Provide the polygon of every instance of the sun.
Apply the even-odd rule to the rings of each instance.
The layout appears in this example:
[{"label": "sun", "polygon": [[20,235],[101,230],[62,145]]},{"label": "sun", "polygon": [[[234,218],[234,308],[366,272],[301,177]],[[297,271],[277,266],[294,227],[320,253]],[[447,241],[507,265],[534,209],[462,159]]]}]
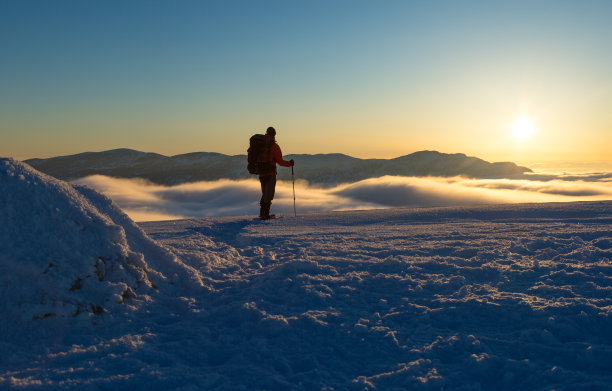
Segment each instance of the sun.
[{"label": "sun", "polygon": [[510,126],[510,128],[514,136],[519,140],[524,140],[530,138],[533,133],[535,129],[534,124],[532,120],[526,117],[521,117],[516,119]]}]

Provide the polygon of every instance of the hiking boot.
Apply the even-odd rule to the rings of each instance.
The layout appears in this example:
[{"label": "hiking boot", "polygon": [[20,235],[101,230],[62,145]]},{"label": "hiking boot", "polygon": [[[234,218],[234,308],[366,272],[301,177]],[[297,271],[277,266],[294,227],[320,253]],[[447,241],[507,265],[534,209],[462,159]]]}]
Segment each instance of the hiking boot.
[{"label": "hiking boot", "polygon": [[270,213],[269,215],[271,203],[260,203],[260,216],[259,216],[261,220],[266,220],[270,219]]}]

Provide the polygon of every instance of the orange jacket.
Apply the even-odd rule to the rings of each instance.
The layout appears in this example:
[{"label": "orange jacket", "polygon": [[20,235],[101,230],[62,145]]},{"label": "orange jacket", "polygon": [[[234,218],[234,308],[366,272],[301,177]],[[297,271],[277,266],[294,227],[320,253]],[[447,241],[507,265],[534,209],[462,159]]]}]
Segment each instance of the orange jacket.
[{"label": "orange jacket", "polygon": [[[274,137],[266,134],[266,142],[271,143],[271,147],[269,153],[269,160],[271,163],[278,164],[285,167],[291,167],[291,162],[284,160],[282,154],[281,150],[279,146],[275,141]],[[274,170],[266,173],[261,174],[258,176],[265,176],[276,175],[276,164]]]}]

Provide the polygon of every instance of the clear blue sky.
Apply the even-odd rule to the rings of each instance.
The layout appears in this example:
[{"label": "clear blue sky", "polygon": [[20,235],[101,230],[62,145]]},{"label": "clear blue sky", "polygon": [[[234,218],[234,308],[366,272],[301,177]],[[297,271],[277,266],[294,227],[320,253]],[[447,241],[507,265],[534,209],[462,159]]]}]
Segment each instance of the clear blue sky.
[{"label": "clear blue sky", "polygon": [[[467,153],[492,160],[534,161],[538,159],[551,160],[611,161],[612,149],[612,1],[304,1],[1,1],[0,21],[0,137],[0,155],[19,158],[42,157],[123,147],[168,154],[208,150],[231,154],[245,153],[248,135],[274,125],[284,153],[313,153],[340,152],[361,157],[394,157],[425,149]],[[533,122],[535,130],[529,139],[514,139],[509,129],[511,122],[524,115]]]}]

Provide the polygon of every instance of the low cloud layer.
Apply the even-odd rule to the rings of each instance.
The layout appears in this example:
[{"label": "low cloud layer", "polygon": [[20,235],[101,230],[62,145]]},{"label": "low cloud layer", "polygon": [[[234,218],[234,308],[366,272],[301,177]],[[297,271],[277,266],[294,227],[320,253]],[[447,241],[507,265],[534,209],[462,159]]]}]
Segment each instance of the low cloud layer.
[{"label": "low cloud layer", "polygon": [[[298,213],[321,211],[366,209],[392,207],[418,207],[451,206],[506,203],[567,201],[612,199],[612,183],[605,181],[596,182],[552,180],[547,181],[525,180],[473,180],[461,178],[425,178],[385,176],[330,188],[318,188],[301,181],[295,182],[296,204]],[[75,181],[100,191],[114,200],[135,221],[165,220],[182,218],[242,215],[257,215],[259,210],[260,186],[257,179],[237,181],[227,180],[186,184],[169,187],[152,184],[140,179],[120,179],[101,176],[92,176]],[[293,214],[293,194],[292,183],[279,181],[272,209],[274,213]]]}]

